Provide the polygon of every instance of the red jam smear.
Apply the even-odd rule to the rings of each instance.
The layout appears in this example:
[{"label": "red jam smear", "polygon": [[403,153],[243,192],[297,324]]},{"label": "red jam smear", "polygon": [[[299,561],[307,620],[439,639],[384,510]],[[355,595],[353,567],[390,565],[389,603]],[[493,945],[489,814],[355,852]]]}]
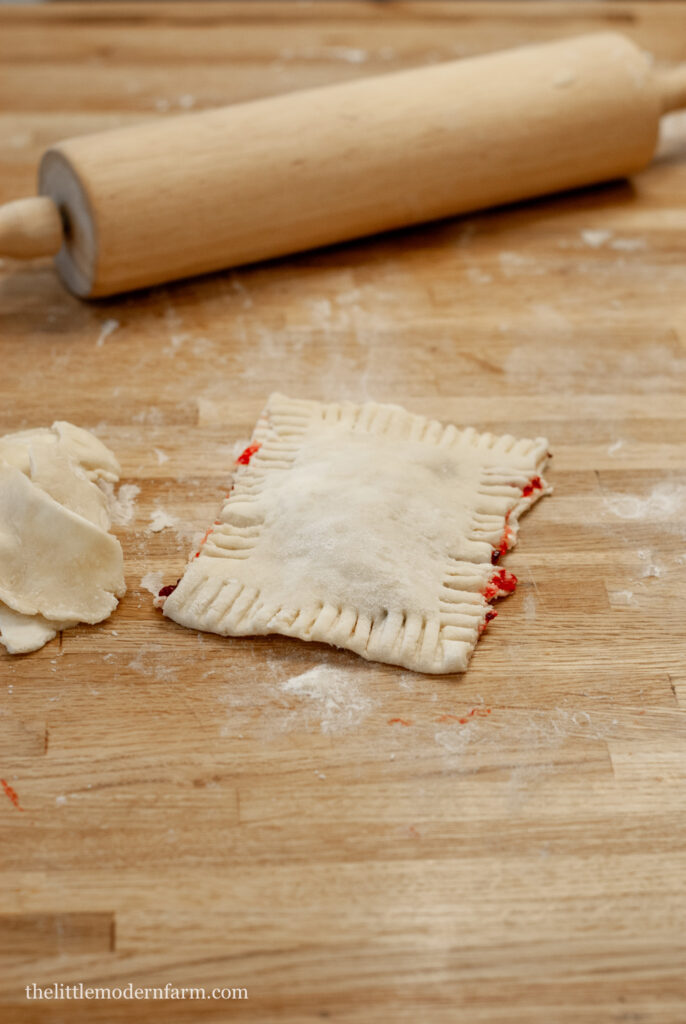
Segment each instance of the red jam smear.
[{"label": "red jam smear", "polygon": [[484,632],[488,625],[493,619],[497,617],[497,613],[494,609],[489,609],[485,616],[484,622],[480,625],[479,630],[480,634]]},{"label": "red jam smear", "polygon": [[543,485],[540,477],[536,475],[522,490],[523,497],[527,497],[532,495],[534,491],[543,489]]},{"label": "red jam smear", "polygon": [[10,784],[4,779],[0,779],[0,783],[6,795],[11,802],[19,811],[24,811],[20,804],[18,796],[16,792]]},{"label": "red jam smear", "polygon": [[208,538],[213,531],[214,526],[209,526],[205,532],[198,546],[198,549],[193,557],[198,558],[200,555],[201,550]]},{"label": "red jam smear", "polygon": [[172,594],[178,586],[180,582],[180,577],[175,584],[163,586],[158,593],[158,597],[162,597],[166,598]]},{"label": "red jam smear", "polygon": [[[248,465],[251,459],[261,447],[261,443],[257,442],[246,447],[243,452],[239,455],[235,461],[235,465]],[[219,521],[215,520],[212,526],[208,528],[199,544],[198,550],[193,557],[197,558],[200,556],[200,552],[203,546],[212,532],[215,526],[219,525]],[[226,493],[226,499],[228,499],[233,490],[233,482]]]},{"label": "red jam smear", "polygon": [[489,707],[478,706],[471,709],[468,713],[466,717],[459,718],[458,720],[460,724],[466,724],[470,718],[477,716],[480,717],[485,717],[491,713],[491,708]]},{"label": "red jam smear", "polygon": [[244,451],[240,454],[236,460],[236,464],[241,465],[248,465],[252,457],[261,448],[261,444],[258,442],[247,446]]},{"label": "red jam smear", "polygon": [[497,587],[499,591],[503,591],[506,593],[513,593],[517,585],[517,577],[512,573],[505,569],[500,569],[492,578],[491,582]]},{"label": "red jam smear", "polygon": [[492,576],[483,593],[486,601],[492,601],[495,597],[514,592],[517,585],[517,577],[512,573],[505,569],[501,569]]},{"label": "red jam smear", "polygon": [[505,514],[505,526],[499,546],[492,552],[491,561],[494,566],[504,554],[505,555],[511,546],[514,531],[509,524],[511,510]]}]

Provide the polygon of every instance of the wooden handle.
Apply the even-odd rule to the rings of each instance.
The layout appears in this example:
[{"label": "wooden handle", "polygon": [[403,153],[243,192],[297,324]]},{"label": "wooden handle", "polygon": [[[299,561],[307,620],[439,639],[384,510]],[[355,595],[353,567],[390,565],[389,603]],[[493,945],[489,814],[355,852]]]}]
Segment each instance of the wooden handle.
[{"label": "wooden handle", "polygon": [[[66,223],[66,237],[55,262],[67,286],[81,296],[102,296],[490,206],[633,174],[653,158],[661,113],[686,105],[686,70],[654,73],[649,58],[621,34],[602,33],[246,103],[208,112],[171,118],[62,142],[44,155],[40,171],[40,191],[54,200]],[[53,208],[51,232],[44,219],[39,244],[14,233],[14,251],[32,254],[58,248],[57,226]]]},{"label": "wooden handle", "polygon": [[53,200],[45,196],[17,200],[0,207],[0,255],[19,259],[56,255],[63,243],[63,227],[59,211]]},{"label": "wooden handle", "polygon": [[661,113],[667,113],[686,107],[686,65],[681,65],[671,69],[659,71],[655,73],[656,86],[661,98]]}]

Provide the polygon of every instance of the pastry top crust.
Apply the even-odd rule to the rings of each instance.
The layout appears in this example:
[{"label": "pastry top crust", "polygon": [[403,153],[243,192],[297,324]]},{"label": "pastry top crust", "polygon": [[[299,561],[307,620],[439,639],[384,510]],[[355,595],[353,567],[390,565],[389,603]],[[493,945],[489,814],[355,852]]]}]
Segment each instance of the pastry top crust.
[{"label": "pastry top crust", "polygon": [[434,673],[464,670],[483,626],[488,608],[484,593],[494,573],[491,557],[507,529],[510,543],[516,538],[517,518],[546,489],[542,481],[532,493],[522,494],[548,458],[546,439],[522,440],[443,425],[393,405],[313,402],[273,394],[257,424],[246,465],[237,465],[233,486],[220,513],[174,592],[164,602],[164,613],[184,625],[228,635],[280,633],[348,648],[367,658]]}]

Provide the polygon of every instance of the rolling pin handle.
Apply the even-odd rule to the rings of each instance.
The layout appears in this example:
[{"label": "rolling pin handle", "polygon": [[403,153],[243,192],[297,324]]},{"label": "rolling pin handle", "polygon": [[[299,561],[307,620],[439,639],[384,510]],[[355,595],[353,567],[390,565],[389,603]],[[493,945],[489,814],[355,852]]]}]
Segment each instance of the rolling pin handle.
[{"label": "rolling pin handle", "polygon": [[661,98],[661,112],[664,114],[681,109],[686,108],[686,63],[673,68],[654,73],[658,89]]},{"label": "rolling pin handle", "polygon": [[0,256],[22,259],[56,255],[62,246],[64,234],[62,219],[58,208],[51,198],[44,196],[16,200],[0,207]]}]

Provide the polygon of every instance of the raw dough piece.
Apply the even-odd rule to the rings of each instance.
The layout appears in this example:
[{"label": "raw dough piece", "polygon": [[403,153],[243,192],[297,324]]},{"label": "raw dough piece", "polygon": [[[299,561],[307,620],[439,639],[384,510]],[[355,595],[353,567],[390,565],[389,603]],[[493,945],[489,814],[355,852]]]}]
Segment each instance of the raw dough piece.
[{"label": "raw dough piece", "polygon": [[40,648],[58,632],[81,621],[94,623],[108,617],[125,593],[121,544],[109,533],[110,521],[106,498],[97,483],[118,481],[119,467],[114,455],[93,435],[66,422],[56,422],[53,427],[26,431],[0,437],[0,641],[10,653],[25,653]]},{"label": "raw dough piece", "polygon": [[231,635],[279,633],[347,648],[365,657],[429,673],[464,671],[484,624],[494,615],[487,602],[512,590],[514,577],[493,564],[515,542],[518,517],[548,488],[539,476],[548,456],[546,439],[522,440],[445,426],[392,405],[323,404],[274,394],[257,424],[250,448],[238,459],[232,488],[221,511],[175,589],[165,587],[157,603],[171,619],[191,628]]}]

